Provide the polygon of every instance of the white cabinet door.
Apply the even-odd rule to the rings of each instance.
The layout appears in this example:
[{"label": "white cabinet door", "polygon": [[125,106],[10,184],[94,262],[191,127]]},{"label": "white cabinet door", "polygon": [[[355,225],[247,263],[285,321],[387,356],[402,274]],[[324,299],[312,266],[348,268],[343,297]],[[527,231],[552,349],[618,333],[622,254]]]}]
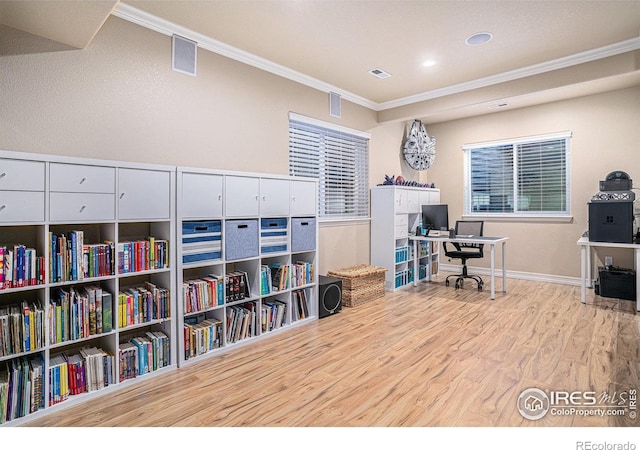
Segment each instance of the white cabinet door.
[{"label": "white cabinet door", "polygon": [[408,213],[408,200],[407,191],[402,189],[395,189],[394,191],[395,213]]},{"label": "white cabinet door", "polygon": [[288,216],[290,209],[290,184],[289,180],[261,178],[260,181],[260,214],[262,217],[269,216]]},{"label": "white cabinet door", "polygon": [[420,205],[431,204],[440,204],[440,194],[439,190],[435,189],[420,191]]},{"label": "white cabinet door", "polygon": [[291,216],[300,216],[315,215],[317,210],[316,183],[308,181],[300,181],[292,180],[290,183],[290,196],[291,194],[290,210]]},{"label": "white cabinet door", "polygon": [[224,201],[225,209],[225,216],[230,217],[257,217],[259,209],[259,179],[254,177],[232,176],[225,176],[225,197]]},{"label": "white cabinet door", "polygon": [[118,219],[122,220],[151,219],[170,219],[170,206],[171,184],[169,172],[143,169],[130,169],[120,168],[118,172]]},{"label": "white cabinet door", "polygon": [[416,190],[407,190],[407,204],[408,204],[407,208],[409,213],[420,213],[421,211],[420,196],[420,192]]},{"label": "white cabinet door", "polygon": [[182,180],[182,218],[218,218],[222,217],[223,205],[223,175],[184,173]]},{"label": "white cabinet door", "polygon": [[115,168],[111,167],[90,166],[86,165],[70,164],[52,163],[50,166],[50,190],[56,192],[74,192],[97,193],[115,193]]}]

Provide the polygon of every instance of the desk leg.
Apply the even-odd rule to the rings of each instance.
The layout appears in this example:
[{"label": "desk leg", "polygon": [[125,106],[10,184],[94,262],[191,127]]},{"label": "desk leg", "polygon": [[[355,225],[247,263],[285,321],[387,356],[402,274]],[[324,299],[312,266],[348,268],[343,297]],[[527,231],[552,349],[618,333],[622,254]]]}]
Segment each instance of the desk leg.
[{"label": "desk leg", "polygon": [[490,271],[491,277],[491,299],[494,300],[495,298],[495,246],[493,243],[490,247],[491,273]]},{"label": "desk leg", "polygon": [[419,257],[418,251],[419,249],[419,243],[418,239],[413,241],[414,249],[414,258],[413,262],[414,276],[413,285],[416,286],[418,285],[419,274],[418,269],[419,263],[418,265]]},{"label": "desk leg", "polygon": [[432,280],[432,253],[431,251],[432,245],[431,241],[425,241],[427,246],[428,263],[427,265],[428,277],[428,281],[431,282]]},{"label": "desk leg", "polygon": [[[640,277],[636,276],[636,307],[638,312],[640,312]],[[640,269],[640,248],[635,248],[634,253],[635,251],[635,269],[637,275],[638,272],[639,267]]]},{"label": "desk leg", "polygon": [[581,247],[581,303],[586,304],[586,279],[587,273],[586,275],[587,269],[587,246],[583,245]]},{"label": "desk leg", "polygon": [[502,268],[503,288],[503,292],[506,293],[507,291],[507,287],[506,266],[506,242],[502,242]]}]

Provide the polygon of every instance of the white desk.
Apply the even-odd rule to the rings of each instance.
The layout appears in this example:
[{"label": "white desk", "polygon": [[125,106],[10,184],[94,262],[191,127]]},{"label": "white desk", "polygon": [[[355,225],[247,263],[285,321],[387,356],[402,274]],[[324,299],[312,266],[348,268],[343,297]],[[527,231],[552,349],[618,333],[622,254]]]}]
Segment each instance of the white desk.
[{"label": "white desk", "polygon": [[[506,268],[506,245],[507,237],[497,237],[481,236],[461,237],[451,238],[448,236],[409,236],[409,239],[413,241],[414,245],[414,258],[413,262],[414,268],[414,286],[417,286],[419,275],[419,256],[418,241],[425,241],[461,243],[484,244],[490,246],[490,259],[491,267],[490,271],[491,281],[491,299],[495,300],[495,244],[502,243],[502,280],[503,292],[507,293]],[[431,263],[432,265],[431,255],[429,255],[427,272],[428,274],[428,281],[431,281],[432,276]]]},{"label": "white desk", "polygon": [[[598,242],[593,242],[585,237],[581,237],[576,243],[581,246],[581,302],[586,304],[586,290],[587,284],[592,288],[591,269],[591,247],[622,248],[634,249],[634,270],[637,272],[640,267],[640,244],[624,243]],[[640,277],[636,276],[636,308],[640,313]]]}]

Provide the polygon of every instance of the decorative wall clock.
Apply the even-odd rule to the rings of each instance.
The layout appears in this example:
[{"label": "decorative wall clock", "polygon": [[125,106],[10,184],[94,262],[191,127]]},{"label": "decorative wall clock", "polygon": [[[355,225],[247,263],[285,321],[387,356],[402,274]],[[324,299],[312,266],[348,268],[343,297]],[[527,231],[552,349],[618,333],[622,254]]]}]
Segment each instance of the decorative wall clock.
[{"label": "decorative wall clock", "polygon": [[404,146],[404,158],[411,167],[416,170],[425,170],[431,167],[435,159],[435,149],[436,141],[435,137],[429,137],[426,131],[424,124],[420,121],[416,119],[412,124]]}]

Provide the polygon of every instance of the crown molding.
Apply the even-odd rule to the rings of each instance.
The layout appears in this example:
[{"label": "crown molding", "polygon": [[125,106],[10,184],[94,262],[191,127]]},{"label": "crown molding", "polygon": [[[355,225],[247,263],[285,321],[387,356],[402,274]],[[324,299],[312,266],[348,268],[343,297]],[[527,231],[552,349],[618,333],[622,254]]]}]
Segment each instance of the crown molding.
[{"label": "crown molding", "polygon": [[127,21],[168,36],[176,34],[197,42],[198,47],[220,55],[260,69],[326,93],[333,92],[338,94],[344,99],[373,110],[377,110],[377,103],[286,67],[237,48],[166,20],[153,15],[126,4],[119,3],[110,14]]},{"label": "crown molding", "polygon": [[609,45],[534,65],[466,82],[453,85],[390,101],[376,104],[380,111],[412,104],[441,97],[460,93],[471,90],[507,82],[573,66],[640,49],[640,37],[637,37]]},{"label": "crown molding", "polygon": [[598,48],[534,65],[486,77],[385,102],[378,103],[286,67],[201,34],[123,3],[119,3],[110,14],[135,24],[168,36],[176,34],[197,42],[198,47],[299,83],[326,93],[333,92],[339,94],[343,99],[378,112],[429,100],[502,83],[561,69],[640,49],[640,37],[634,38]]}]

